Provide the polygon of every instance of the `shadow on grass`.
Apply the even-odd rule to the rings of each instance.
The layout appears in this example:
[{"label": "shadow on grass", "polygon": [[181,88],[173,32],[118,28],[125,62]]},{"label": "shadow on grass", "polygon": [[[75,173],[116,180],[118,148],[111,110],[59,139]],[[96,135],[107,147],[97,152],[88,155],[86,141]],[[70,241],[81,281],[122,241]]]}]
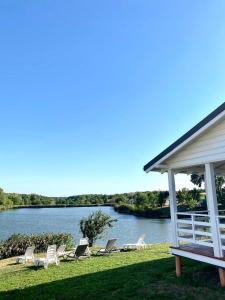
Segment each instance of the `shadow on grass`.
[{"label": "shadow on grass", "polygon": [[[49,282],[21,289],[17,289],[0,293],[0,299],[23,299],[42,300],[46,299],[50,300],[57,299],[78,299],[87,300],[104,299],[108,300],[113,299],[172,299],[180,299],[184,300],[189,299],[203,300],[212,299],[225,299],[225,293],[222,289],[218,288],[218,275],[216,269],[211,266],[187,260],[184,263],[183,275],[179,280],[175,276],[174,258],[169,257],[157,260],[129,265],[99,272],[51,281],[51,274],[49,273]],[[32,271],[38,269],[29,267],[32,277]],[[76,263],[73,267],[76,268]]]}]

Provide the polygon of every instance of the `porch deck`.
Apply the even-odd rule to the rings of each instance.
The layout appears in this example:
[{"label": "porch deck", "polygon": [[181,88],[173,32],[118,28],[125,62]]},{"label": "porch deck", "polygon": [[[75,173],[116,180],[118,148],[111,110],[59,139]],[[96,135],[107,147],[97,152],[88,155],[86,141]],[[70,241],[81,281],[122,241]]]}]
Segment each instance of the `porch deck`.
[{"label": "porch deck", "polygon": [[[225,269],[225,251],[223,251],[223,257],[216,257],[214,254],[213,248],[207,246],[195,244],[184,244],[186,245],[181,245],[177,247],[173,246],[171,246],[171,253],[177,257],[175,258],[179,258],[183,257],[213,265],[220,268]],[[224,285],[225,283],[225,275],[224,277]],[[178,269],[180,268],[179,266]]]},{"label": "porch deck", "polygon": [[198,255],[199,255],[211,258],[220,260],[225,261],[225,251],[223,251],[223,257],[219,258],[214,256],[214,252],[212,247],[205,246],[201,245],[193,244],[188,244],[186,245],[181,245],[178,247],[171,246],[172,252],[173,254],[173,249],[178,250],[179,250],[191,253]]}]

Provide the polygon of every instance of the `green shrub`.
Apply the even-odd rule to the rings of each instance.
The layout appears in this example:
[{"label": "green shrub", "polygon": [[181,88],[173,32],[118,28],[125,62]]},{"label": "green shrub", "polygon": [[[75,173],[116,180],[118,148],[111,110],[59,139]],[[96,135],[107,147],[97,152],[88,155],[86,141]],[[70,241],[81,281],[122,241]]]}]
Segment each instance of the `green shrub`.
[{"label": "green shrub", "polygon": [[80,231],[81,231],[84,238],[87,237],[89,240],[89,246],[93,246],[93,244],[96,240],[97,238],[101,238],[104,232],[107,227],[111,228],[113,225],[112,223],[117,221],[117,219],[112,219],[111,216],[106,214],[100,210],[97,211],[92,213],[87,217],[80,220]]},{"label": "green shrub", "polygon": [[0,259],[11,257],[24,254],[25,251],[28,246],[35,245],[35,251],[36,253],[41,252],[45,252],[47,249],[48,245],[55,244],[57,245],[57,247],[62,244],[65,244],[67,249],[71,249],[74,245],[73,237],[71,234],[65,233],[45,233],[41,234],[34,234],[30,235],[22,234],[15,234],[11,236],[6,240],[2,241],[0,241]]}]

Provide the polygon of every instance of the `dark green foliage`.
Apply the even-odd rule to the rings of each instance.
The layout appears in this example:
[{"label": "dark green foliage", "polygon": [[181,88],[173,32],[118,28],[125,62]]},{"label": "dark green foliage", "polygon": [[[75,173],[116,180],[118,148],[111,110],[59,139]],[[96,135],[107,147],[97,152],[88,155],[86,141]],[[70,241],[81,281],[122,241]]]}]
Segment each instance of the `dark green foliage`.
[{"label": "dark green foliage", "polygon": [[195,188],[192,190],[190,190],[191,198],[197,201],[198,203],[201,199],[201,190]]},{"label": "dark green foliage", "polygon": [[[224,177],[220,176],[216,176],[215,179],[216,191],[217,195],[217,199],[218,203],[223,205],[225,208],[225,191],[224,184],[225,186],[225,181]],[[203,184],[205,179],[204,180],[204,175],[192,174],[191,177],[191,182],[199,187]]]},{"label": "dark green foliage", "polygon": [[[129,199],[126,203],[119,203],[114,205],[114,208],[117,212],[129,214],[133,214],[137,216],[141,216],[151,218],[170,218],[170,210],[167,204],[165,208],[166,200],[168,199],[169,195],[168,191],[153,191],[151,192],[135,193],[134,197],[135,199],[135,203],[129,203]],[[178,208],[179,211],[184,211],[196,209],[200,209],[204,208],[205,200],[203,203],[202,195],[205,190],[197,189],[189,190],[184,188],[177,192],[177,196]]]},{"label": "dark green foliage", "polygon": [[28,246],[35,245],[35,252],[45,252],[47,249],[48,245],[55,244],[58,246],[64,244],[66,245],[68,249],[72,248],[74,244],[73,238],[71,234],[63,233],[45,233],[41,234],[34,234],[30,235],[20,234],[15,234],[11,236],[6,240],[0,242],[0,259],[11,257],[24,254],[25,251]]},{"label": "dark green foliage", "polygon": [[101,238],[106,228],[109,227],[109,228],[113,226],[113,222],[117,221],[116,219],[112,219],[111,216],[107,215],[100,210],[99,211],[92,213],[86,218],[82,218],[80,222],[80,231],[82,232],[83,236],[84,237],[88,237],[90,246],[92,246],[94,242],[95,242],[97,238]]},{"label": "dark green foliage", "polygon": [[177,200],[178,204],[180,204],[184,205],[189,202],[192,198],[192,196],[190,192],[187,188],[184,188],[180,190],[177,193]]},{"label": "dark green foliage", "polygon": [[158,195],[158,202],[157,204],[159,205],[156,205],[162,208],[166,201],[169,196],[169,192],[167,191],[160,191]]},{"label": "dark green foliage", "polygon": [[137,206],[142,206],[148,204],[148,203],[150,199],[149,200],[149,195],[145,194],[147,193],[142,193],[140,192],[136,194],[135,203]]},{"label": "dark green foliage", "polygon": [[124,194],[120,194],[122,195],[116,195],[114,198],[115,203],[125,203],[128,199],[126,195]]},{"label": "dark green foliage", "polygon": [[0,206],[6,206],[6,194],[2,191],[4,190],[0,188]]},{"label": "dark green foliage", "polygon": [[191,182],[195,185],[199,187],[201,187],[203,182],[204,182],[204,175],[192,174],[191,175]]}]

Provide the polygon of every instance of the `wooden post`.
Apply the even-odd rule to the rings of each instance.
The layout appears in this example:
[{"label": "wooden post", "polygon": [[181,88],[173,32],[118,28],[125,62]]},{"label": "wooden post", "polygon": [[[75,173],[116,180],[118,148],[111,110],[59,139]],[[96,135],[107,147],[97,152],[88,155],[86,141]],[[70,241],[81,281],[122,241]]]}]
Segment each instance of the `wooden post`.
[{"label": "wooden post", "polygon": [[170,209],[171,219],[171,224],[172,234],[173,244],[176,248],[177,247],[179,246],[177,234],[177,217],[176,213],[177,213],[176,194],[175,182],[175,178],[173,170],[168,170],[168,174],[169,192]]},{"label": "wooden post", "polygon": [[221,287],[225,287],[225,270],[221,268],[218,268],[220,280]]},{"label": "wooden post", "polygon": [[176,276],[179,277],[181,276],[181,257],[179,256],[175,256],[176,270]]},{"label": "wooden post", "polygon": [[212,237],[213,242],[214,256],[217,257],[222,257],[223,255],[221,247],[220,235],[218,225],[218,208],[216,192],[215,181],[214,167],[212,163],[206,163],[205,166],[205,174],[206,178],[205,178],[207,189],[206,189],[208,201],[207,202],[209,207],[208,207],[210,218]]}]

